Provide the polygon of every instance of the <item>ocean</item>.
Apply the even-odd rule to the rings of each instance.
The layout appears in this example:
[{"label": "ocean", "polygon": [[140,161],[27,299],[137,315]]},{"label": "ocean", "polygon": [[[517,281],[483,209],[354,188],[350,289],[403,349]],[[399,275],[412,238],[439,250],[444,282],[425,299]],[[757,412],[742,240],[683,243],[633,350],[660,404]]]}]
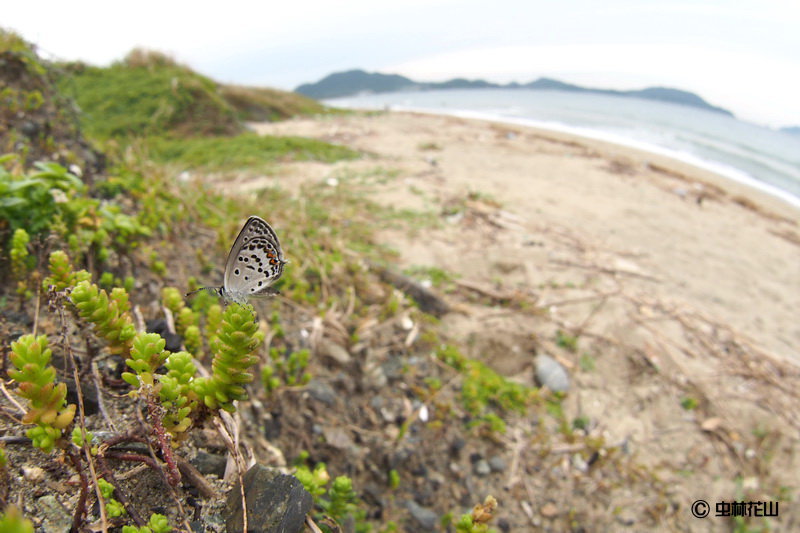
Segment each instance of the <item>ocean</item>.
[{"label": "ocean", "polygon": [[404,110],[446,114],[468,118],[478,118],[560,131],[616,143],[675,158],[762,190],[780,198],[796,207],[800,207],[800,137],[747,122],[719,113],[677,104],[635,98],[559,91],[515,89],[462,89],[397,93],[371,94],[327,100],[326,105],[347,108]]}]

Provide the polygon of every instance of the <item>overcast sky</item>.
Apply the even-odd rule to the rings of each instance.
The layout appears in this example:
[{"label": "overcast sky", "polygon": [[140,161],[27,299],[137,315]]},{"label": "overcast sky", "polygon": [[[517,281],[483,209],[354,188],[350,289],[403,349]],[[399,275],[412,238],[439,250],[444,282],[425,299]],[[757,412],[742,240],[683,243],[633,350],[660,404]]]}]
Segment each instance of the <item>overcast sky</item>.
[{"label": "overcast sky", "polygon": [[741,118],[773,126],[800,125],[800,0],[550,0],[400,0],[389,3],[378,0],[219,1],[212,4],[165,0],[116,3],[105,1],[7,1],[0,11],[0,24],[35,43],[46,56],[103,65],[121,58],[137,45],[163,51],[218,81],[291,89],[336,71],[358,68],[405,75],[421,81],[437,81],[455,77],[479,77],[499,82],[525,82],[544,76],[597,87],[627,89],[661,85],[694,91],[711,103],[731,110]]}]

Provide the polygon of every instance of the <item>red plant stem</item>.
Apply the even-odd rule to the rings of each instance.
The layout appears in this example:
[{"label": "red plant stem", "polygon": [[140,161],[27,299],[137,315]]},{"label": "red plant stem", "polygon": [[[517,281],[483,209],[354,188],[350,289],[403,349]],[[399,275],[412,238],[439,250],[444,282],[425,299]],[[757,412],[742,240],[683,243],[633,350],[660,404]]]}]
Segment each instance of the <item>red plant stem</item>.
[{"label": "red plant stem", "polygon": [[134,453],[119,452],[111,450],[109,450],[104,453],[105,458],[113,459],[132,462],[140,462],[145,464],[156,471],[160,473],[160,466],[150,457]]},{"label": "red plant stem", "polygon": [[74,469],[79,476],[80,482],[80,490],[78,502],[77,502],[73,519],[72,530],[78,532],[84,521],[84,517],[86,513],[86,503],[89,487],[88,481],[81,467],[80,457],[72,450],[68,448],[64,450],[71,462]]},{"label": "red plant stem", "polygon": [[168,435],[162,424],[161,411],[160,406],[156,405],[152,397],[146,395],[145,397],[148,410],[148,417],[153,426],[158,442],[162,457],[167,466],[167,479],[171,486],[177,487],[181,480],[181,475],[172,453]]}]

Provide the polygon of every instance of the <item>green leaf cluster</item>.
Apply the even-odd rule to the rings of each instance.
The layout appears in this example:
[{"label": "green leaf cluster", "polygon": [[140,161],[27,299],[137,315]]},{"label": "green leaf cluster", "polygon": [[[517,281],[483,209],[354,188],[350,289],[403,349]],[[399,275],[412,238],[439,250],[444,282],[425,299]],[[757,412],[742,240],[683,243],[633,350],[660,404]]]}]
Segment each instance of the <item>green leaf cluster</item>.
[{"label": "green leaf cluster", "polygon": [[32,335],[24,335],[12,344],[12,352],[9,358],[14,368],[8,370],[9,376],[18,383],[18,394],[30,401],[30,409],[23,418],[23,423],[36,425],[26,433],[35,446],[46,452],[52,451],[57,439],[61,437],[62,430],[72,423],[76,408],[74,404],[66,404],[67,389],[65,383],[55,383],[56,369],[49,364],[52,356],[52,351],[48,348],[47,337],[43,335],[36,337]]},{"label": "green leaf cluster", "polygon": [[155,382],[154,375],[159,367],[163,365],[169,354],[164,348],[166,342],[158,333],[136,333],[132,340],[129,358],[125,360],[127,366],[135,372],[123,372],[122,379],[137,389],[145,385],[153,386]]},{"label": "green leaf cluster", "polygon": [[147,525],[141,527],[129,526],[122,526],[122,533],[170,533],[172,529],[168,522],[167,518],[163,515],[157,513],[153,513],[150,518]]},{"label": "green leaf cluster", "polygon": [[4,533],[34,533],[34,528],[31,521],[23,517],[18,508],[11,504],[0,516],[0,531]]},{"label": "green leaf cluster", "polygon": [[63,291],[74,286],[78,283],[83,281],[88,282],[91,278],[91,274],[84,270],[74,271],[67,254],[59,249],[51,253],[49,259],[49,267],[50,275],[43,280],[43,287],[46,291],[50,286],[54,287],[56,291]]},{"label": "green leaf cluster", "polygon": [[199,315],[192,309],[186,306],[183,298],[180,292],[174,287],[166,287],[162,289],[162,302],[166,308],[170,310],[176,319],[176,330],[184,339],[184,343],[187,349],[191,352],[199,355],[202,349],[202,340],[199,325]]},{"label": "green leaf cluster", "polygon": [[32,297],[32,293],[29,289],[27,279],[28,273],[32,266],[32,258],[29,254],[28,249],[30,238],[27,232],[22,228],[17,228],[12,236],[9,257],[10,255],[12,274],[18,283],[16,292],[22,297],[27,299]]},{"label": "green leaf cluster", "polygon": [[194,380],[193,387],[206,406],[212,409],[220,408],[230,412],[234,411],[233,401],[247,399],[246,389],[242,386],[254,380],[249,370],[259,360],[253,353],[263,339],[263,335],[259,332],[252,306],[233,303],[225,309],[217,335],[211,343],[211,350],[214,354],[212,365],[212,376],[208,378],[198,378]]},{"label": "green leaf cluster", "polygon": [[322,498],[319,503],[325,512],[340,522],[343,522],[348,516],[355,515],[358,511],[357,505],[358,497],[352,487],[352,480],[346,476],[338,476],[334,480],[332,485],[328,492],[327,498]]},{"label": "green leaf cluster", "polygon": [[261,372],[261,381],[267,393],[271,393],[282,385],[293,386],[306,384],[311,379],[311,375],[305,371],[309,363],[310,353],[308,349],[299,350],[291,353],[285,358],[277,347],[270,348],[270,361],[263,366]]},{"label": "green leaf cluster", "polygon": [[165,427],[174,437],[173,443],[177,443],[185,438],[186,432],[192,424],[190,414],[195,410],[197,403],[197,396],[190,386],[197,371],[192,356],[186,352],[177,352],[169,355],[165,364],[168,370],[167,374],[158,376],[161,387],[159,392],[161,404],[165,411],[162,421]]},{"label": "green leaf cluster", "polygon": [[129,314],[130,307],[127,292],[121,288],[113,288],[110,294],[88,281],[81,281],[75,286],[70,295],[70,299],[83,319],[95,325],[96,332],[109,343],[109,350],[113,353],[126,354],[130,352],[132,340],[136,332]]},{"label": "green leaf cluster", "polygon": [[98,487],[105,501],[105,509],[108,516],[114,518],[122,516],[127,513],[123,505],[112,497],[115,487],[103,478],[98,478]]},{"label": "green leaf cluster", "polygon": [[54,221],[70,215],[66,205],[69,201],[79,197],[86,191],[86,187],[79,178],[56,163],[36,162],[35,170],[24,176],[13,174],[0,165],[0,219],[6,219],[11,229],[24,228],[32,235],[39,234],[51,227]]},{"label": "green leaf cluster", "polygon": [[[343,524],[349,517],[353,517],[357,522],[361,522],[365,517],[364,511],[358,508],[359,497],[353,489],[351,477],[343,476],[336,477],[331,486],[327,488],[330,481],[330,476],[324,463],[318,463],[312,471],[307,465],[299,465],[294,475],[302,483],[304,487],[312,496],[316,504],[330,517]],[[362,530],[358,526],[356,530]]]}]

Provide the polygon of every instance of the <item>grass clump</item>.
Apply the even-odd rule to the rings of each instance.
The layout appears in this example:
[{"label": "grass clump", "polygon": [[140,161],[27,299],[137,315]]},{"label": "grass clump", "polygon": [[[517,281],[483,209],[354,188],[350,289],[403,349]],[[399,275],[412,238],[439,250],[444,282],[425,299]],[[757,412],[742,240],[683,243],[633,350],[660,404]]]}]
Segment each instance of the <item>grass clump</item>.
[{"label": "grass clump", "polygon": [[220,89],[220,93],[227,103],[233,107],[241,120],[255,122],[276,121],[298,116],[323,114],[331,111],[317,101],[302,95],[295,93],[266,88],[249,87],[230,85],[222,85]]},{"label": "grass clump", "polygon": [[332,162],[356,158],[360,155],[351,149],[316,140],[297,137],[279,137],[261,136],[254,134],[244,134],[233,137],[202,137],[180,138],[155,137],[148,140],[147,145],[150,157],[156,162],[165,163],[175,163],[191,168],[200,167],[211,170],[260,167],[279,160]]},{"label": "grass clump", "polygon": [[482,416],[482,421],[486,423],[490,429],[502,432],[505,428],[502,419],[490,412],[492,408],[505,412],[510,411],[524,412],[536,394],[535,389],[513,382],[498,374],[484,363],[464,356],[456,347],[449,345],[444,345],[436,351],[437,358],[458,371],[463,375],[461,394],[461,400],[465,409],[473,415]]},{"label": "grass clump", "polygon": [[106,68],[77,64],[67,64],[64,69],[72,75],[60,78],[60,87],[75,99],[82,112],[82,125],[87,134],[100,139],[170,133],[178,136],[197,135],[229,135],[244,131],[235,111],[219,94],[217,84],[212,80],[195,72],[160,53],[137,49],[128,54],[125,59]]}]

